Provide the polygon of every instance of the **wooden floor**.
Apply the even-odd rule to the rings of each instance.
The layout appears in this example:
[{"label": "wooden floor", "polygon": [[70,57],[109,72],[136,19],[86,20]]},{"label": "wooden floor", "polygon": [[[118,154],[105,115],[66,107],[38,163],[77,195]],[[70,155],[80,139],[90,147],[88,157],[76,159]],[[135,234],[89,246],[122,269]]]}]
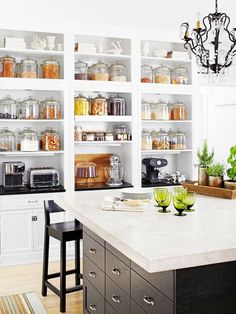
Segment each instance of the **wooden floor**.
[{"label": "wooden floor", "polygon": [[[41,280],[42,264],[30,264],[28,265],[5,267],[0,267],[0,296],[6,295],[10,295],[25,292],[33,291],[37,293],[43,304],[48,314],[56,314],[60,313],[59,306],[59,298],[53,293],[48,289],[48,297],[41,297]],[[82,290],[78,292],[72,293],[67,295],[67,312],[65,313],[72,314],[83,314],[82,305],[82,297],[83,295]],[[54,272],[59,271],[59,263],[52,262],[54,263],[50,263],[50,267],[49,271]],[[67,276],[67,287],[74,285],[74,275],[70,276]],[[68,268],[73,268],[74,264],[70,261],[66,263],[68,264]],[[54,280],[50,281],[57,286],[59,282],[57,278]]]}]

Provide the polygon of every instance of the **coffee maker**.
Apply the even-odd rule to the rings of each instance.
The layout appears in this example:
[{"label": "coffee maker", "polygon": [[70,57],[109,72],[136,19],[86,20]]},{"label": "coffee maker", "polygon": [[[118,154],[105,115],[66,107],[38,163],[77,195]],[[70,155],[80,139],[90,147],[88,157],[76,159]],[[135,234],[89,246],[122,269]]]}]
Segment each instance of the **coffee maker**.
[{"label": "coffee maker", "polygon": [[23,162],[19,161],[14,161],[12,162],[2,162],[2,177],[3,187],[6,188],[20,188],[24,187],[24,179],[25,165]]}]

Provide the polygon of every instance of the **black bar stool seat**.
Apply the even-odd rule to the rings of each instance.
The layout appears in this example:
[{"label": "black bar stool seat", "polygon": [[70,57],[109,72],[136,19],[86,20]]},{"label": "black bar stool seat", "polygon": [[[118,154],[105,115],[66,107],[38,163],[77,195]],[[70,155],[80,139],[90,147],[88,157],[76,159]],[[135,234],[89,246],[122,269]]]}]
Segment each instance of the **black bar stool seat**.
[{"label": "black bar stool seat", "polygon": [[[60,312],[66,312],[66,294],[77,291],[82,290],[81,280],[83,277],[80,270],[80,241],[83,237],[83,228],[81,223],[75,219],[74,221],[70,221],[55,223],[50,224],[50,214],[61,212],[65,211],[60,207],[53,201],[44,201],[45,224],[44,245],[43,267],[42,282],[42,295],[47,297],[47,287],[60,297]],[[60,241],[60,272],[48,274],[49,254],[49,238],[52,237]],[[66,270],[66,243],[70,241],[75,241],[75,269],[70,270]],[[70,288],[66,288],[66,276],[71,274],[75,274],[75,286]],[[60,289],[56,288],[54,285],[49,282],[49,279],[58,278],[56,277],[60,277]]]}]

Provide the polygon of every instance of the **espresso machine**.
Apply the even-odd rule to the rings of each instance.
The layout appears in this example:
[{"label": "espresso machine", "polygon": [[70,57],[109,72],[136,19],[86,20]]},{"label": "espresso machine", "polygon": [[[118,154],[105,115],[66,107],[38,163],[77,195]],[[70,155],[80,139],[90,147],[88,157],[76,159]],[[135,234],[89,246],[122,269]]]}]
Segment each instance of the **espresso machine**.
[{"label": "espresso machine", "polygon": [[19,161],[14,161],[10,162],[2,162],[2,182],[4,189],[17,189],[24,188],[24,179],[25,165],[23,162]]}]

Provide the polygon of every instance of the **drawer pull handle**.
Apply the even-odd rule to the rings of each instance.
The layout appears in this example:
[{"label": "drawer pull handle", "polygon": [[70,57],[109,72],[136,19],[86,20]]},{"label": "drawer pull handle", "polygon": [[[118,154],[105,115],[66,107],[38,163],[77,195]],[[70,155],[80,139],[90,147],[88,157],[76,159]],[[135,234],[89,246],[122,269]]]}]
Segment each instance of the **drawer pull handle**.
[{"label": "drawer pull handle", "polygon": [[29,200],[28,203],[37,203],[39,201],[37,200]]},{"label": "drawer pull handle", "polygon": [[116,296],[114,295],[113,294],[112,299],[114,302],[119,304],[121,301],[119,297],[120,296]]},{"label": "drawer pull handle", "polygon": [[119,276],[120,274],[120,270],[116,268],[113,268],[112,271],[112,273]]},{"label": "drawer pull handle", "polygon": [[89,307],[92,311],[97,311],[96,305],[92,304],[90,304]]},{"label": "drawer pull handle", "polygon": [[145,295],[143,299],[145,303],[147,303],[149,305],[154,306],[155,304],[154,299],[151,297]]},{"label": "drawer pull handle", "polygon": [[89,274],[90,277],[95,278],[96,278],[96,273],[92,271],[90,271]]},{"label": "drawer pull handle", "polygon": [[91,254],[96,254],[96,249],[92,248],[90,248],[89,251]]}]

